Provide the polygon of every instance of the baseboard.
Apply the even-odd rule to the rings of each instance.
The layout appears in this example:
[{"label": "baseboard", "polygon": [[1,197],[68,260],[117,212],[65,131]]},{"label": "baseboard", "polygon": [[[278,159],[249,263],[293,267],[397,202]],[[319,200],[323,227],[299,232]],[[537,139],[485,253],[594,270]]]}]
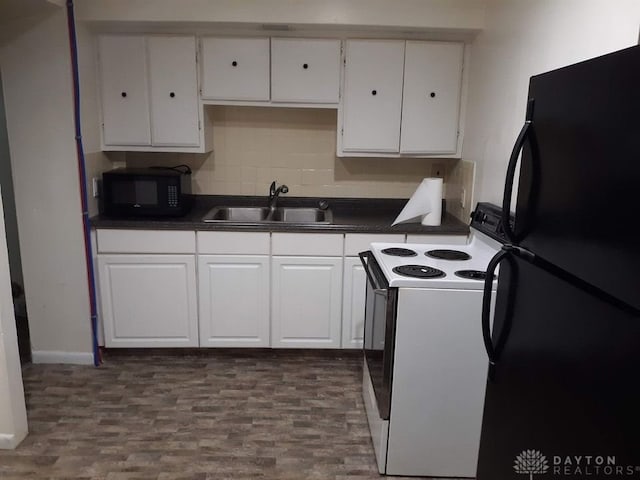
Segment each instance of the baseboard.
[{"label": "baseboard", "polygon": [[0,433],[0,450],[15,449],[24,439],[27,435],[27,431],[16,434],[4,434]]},{"label": "baseboard", "polygon": [[94,365],[93,354],[89,352],[73,352],[51,351],[32,351],[32,362],[35,364],[65,364],[88,365]]}]

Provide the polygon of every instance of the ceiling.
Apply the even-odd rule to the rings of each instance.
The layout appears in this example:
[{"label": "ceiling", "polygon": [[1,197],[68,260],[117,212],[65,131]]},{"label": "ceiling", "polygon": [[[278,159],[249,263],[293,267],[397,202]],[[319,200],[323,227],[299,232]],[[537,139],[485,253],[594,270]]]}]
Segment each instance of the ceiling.
[{"label": "ceiling", "polygon": [[65,5],[65,0],[0,0],[0,47],[7,43],[13,38],[40,22],[58,10]]}]

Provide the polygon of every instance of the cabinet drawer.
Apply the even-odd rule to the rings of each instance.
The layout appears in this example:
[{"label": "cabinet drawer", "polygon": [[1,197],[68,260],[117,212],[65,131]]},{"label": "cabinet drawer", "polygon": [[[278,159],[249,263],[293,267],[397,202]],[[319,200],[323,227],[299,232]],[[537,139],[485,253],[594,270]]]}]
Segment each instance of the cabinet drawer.
[{"label": "cabinet drawer", "polygon": [[345,234],[345,256],[356,256],[360,252],[365,251],[370,249],[370,244],[373,242],[398,243],[405,243],[405,234]]},{"label": "cabinet drawer", "polygon": [[270,96],[269,75],[270,67],[269,38],[222,38],[208,37],[202,39],[202,79],[201,86],[203,99],[224,100],[259,101],[268,101]]},{"label": "cabinet drawer", "polygon": [[325,256],[343,256],[343,234],[307,234],[285,233],[272,233],[272,255],[302,255]]},{"label": "cabinet drawer", "polygon": [[132,230],[98,229],[97,234],[98,253],[185,253],[194,254],[196,251],[195,232],[191,231],[168,231],[146,230]]},{"label": "cabinet drawer", "polygon": [[339,95],[340,63],[340,41],[329,39],[272,38],[271,43],[271,101],[279,102],[338,103]]},{"label": "cabinet drawer", "polygon": [[268,255],[270,252],[270,234],[267,232],[197,232],[197,246],[199,254],[218,254],[241,255],[245,254],[250,255]]}]

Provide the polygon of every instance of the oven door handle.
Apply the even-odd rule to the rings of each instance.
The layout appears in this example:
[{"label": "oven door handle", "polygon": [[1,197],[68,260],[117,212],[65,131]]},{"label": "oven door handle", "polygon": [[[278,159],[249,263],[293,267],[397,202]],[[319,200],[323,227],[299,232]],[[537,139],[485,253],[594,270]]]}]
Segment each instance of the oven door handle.
[{"label": "oven door handle", "polygon": [[377,293],[383,290],[386,292],[386,289],[381,286],[376,280],[370,269],[368,258],[372,255],[372,251],[363,251],[358,254],[369,282],[373,287],[374,291]]}]

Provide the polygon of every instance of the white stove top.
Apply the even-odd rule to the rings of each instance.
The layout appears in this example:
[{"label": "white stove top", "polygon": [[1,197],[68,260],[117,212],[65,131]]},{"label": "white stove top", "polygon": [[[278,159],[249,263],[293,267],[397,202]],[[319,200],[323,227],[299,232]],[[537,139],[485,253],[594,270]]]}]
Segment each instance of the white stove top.
[{"label": "white stove top", "polygon": [[[501,247],[499,243],[479,232],[472,230],[469,242],[464,245],[436,244],[371,243],[371,250],[376,260],[380,266],[388,282],[390,287],[433,288],[483,290],[484,280],[462,278],[456,275],[455,271],[472,270],[485,271],[489,262]],[[415,265],[435,268],[444,272],[444,276],[433,278],[417,278],[404,276],[393,271],[394,268],[403,265]],[[425,253],[432,250],[454,250],[466,253],[472,258],[466,260],[447,260],[428,257]],[[413,250],[417,255],[406,257],[393,256],[381,252],[388,248],[401,248]]]}]

